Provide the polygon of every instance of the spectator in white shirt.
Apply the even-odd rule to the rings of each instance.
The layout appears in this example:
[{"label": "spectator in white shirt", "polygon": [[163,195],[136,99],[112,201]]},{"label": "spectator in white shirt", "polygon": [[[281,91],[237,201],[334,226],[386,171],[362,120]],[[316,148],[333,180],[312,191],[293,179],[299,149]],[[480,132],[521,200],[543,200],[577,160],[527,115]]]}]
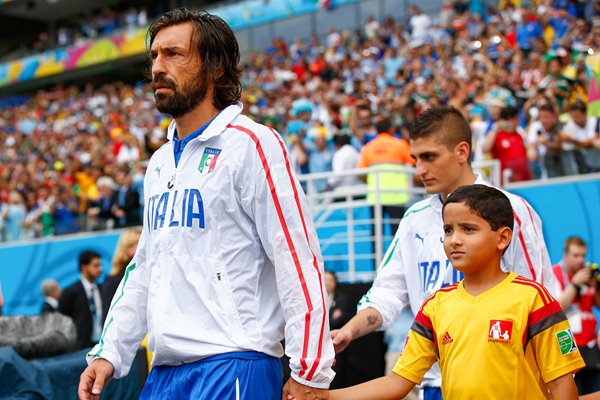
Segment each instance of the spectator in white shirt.
[{"label": "spectator in white shirt", "polygon": [[568,154],[572,154],[576,161],[579,173],[584,173],[591,172],[591,167],[587,165],[585,156],[589,148],[593,149],[594,143],[598,138],[599,125],[597,117],[589,117],[587,114],[587,105],[581,101],[576,101],[569,106],[569,114],[571,118],[565,125],[563,129],[562,140],[563,138],[562,147],[564,152]]},{"label": "spectator in white shirt", "polygon": [[411,8],[412,14],[409,19],[409,23],[411,31],[411,37],[414,42],[419,42],[424,40],[428,30],[431,26],[432,22],[429,16],[423,13],[419,7],[414,4]]},{"label": "spectator in white shirt", "polygon": [[351,141],[350,136],[343,134],[338,134],[333,137],[335,147],[335,151],[332,160],[332,171],[337,175],[328,179],[328,188],[331,190],[338,190],[344,187],[360,184],[362,183],[355,175],[339,176],[336,174],[350,170],[355,169],[359,158],[359,153],[350,142]]}]

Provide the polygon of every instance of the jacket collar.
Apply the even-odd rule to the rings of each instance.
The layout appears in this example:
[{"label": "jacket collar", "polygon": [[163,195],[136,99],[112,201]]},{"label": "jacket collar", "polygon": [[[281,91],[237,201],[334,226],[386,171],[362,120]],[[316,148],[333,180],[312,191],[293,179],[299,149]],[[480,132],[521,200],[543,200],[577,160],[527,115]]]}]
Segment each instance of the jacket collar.
[{"label": "jacket collar", "polygon": [[[237,104],[229,106],[220,112],[217,116],[199,137],[194,140],[205,141],[215,136],[217,136],[223,132],[229,123],[230,123],[241,113],[243,106],[241,102],[238,102]],[[176,129],[176,123],[174,119],[168,127],[167,134],[168,141],[173,141],[174,134]]]}]

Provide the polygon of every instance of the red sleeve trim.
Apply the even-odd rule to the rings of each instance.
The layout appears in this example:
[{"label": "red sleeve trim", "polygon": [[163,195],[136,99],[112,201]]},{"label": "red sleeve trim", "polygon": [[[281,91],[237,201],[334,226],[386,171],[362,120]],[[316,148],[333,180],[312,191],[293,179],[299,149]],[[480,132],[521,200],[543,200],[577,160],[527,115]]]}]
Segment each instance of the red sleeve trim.
[{"label": "red sleeve trim", "polygon": [[[255,144],[261,161],[279,220],[292,256],[306,302],[307,307],[307,311],[305,315],[305,322],[304,337],[302,355],[300,359],[301,369],[298,377],[303,377],[306,373],[308,369],[306,359],[308,355],[308,351],[310,336],[310,315],[314,308],[309,294],[307,285],[289,229],[285,220],[281,206],[272,177],[271,171],[262,147],[258,138],[253,132],[244,127],[230,124],[228,127],[238,130],[248,135]],[[306,379],[310,380],[313,376],[320,359],[322,348],[325,323],[326,310],[322,288],[321,291],[322,303],[324,312],[321,324],[321,329],[318,353],[311,369]],[[288,160],[285,149],[286,148],[282,148],[288,171],[294,191],[296,203],[304,228],[306,234],[306,229],[303,212],[299,204],[299,199],[296,186],[292,178]],[[313,258],[315,264],[316,262],[316,257],[313,252]],[[319,272],[319,284],[321,285],[321,277]]]}]

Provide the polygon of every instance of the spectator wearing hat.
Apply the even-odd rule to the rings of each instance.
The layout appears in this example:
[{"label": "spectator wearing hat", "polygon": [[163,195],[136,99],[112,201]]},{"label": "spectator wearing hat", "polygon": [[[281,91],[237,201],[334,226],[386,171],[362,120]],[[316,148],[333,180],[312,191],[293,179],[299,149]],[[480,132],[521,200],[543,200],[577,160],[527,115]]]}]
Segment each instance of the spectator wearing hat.
[{"label": "spectator wearing hat", "polygon": [[[314,138],[314,142],[310,150],[308,164],[310,173],[315,173],[330,172],[332,169],[332,162],[333,152],[330,148],[326,136],[325,127],[320,126],[312,129],[318,129],[318,132]],[[327,188],[327,179],[317,179],[312,181],[314,188],[317,192],[324,192]]]}]

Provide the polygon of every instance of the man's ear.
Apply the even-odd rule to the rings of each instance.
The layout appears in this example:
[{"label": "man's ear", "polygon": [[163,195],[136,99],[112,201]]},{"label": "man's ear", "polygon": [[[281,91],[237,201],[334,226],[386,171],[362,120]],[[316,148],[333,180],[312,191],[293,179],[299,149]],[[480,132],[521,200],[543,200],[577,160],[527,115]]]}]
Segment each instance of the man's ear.
[{"label": "man's ear", "polygon": [[510,245],[512,238],[512,230],[508,227],[502,227],[498,229],[498,249],[503,251]]},{"label": "man's ear", "polygon": [[459,162],[462,164],[467,163],[469,162],[471,153],[470,148],[470,146],[466,141],[462,141],[455,146],[455,153]]}]

